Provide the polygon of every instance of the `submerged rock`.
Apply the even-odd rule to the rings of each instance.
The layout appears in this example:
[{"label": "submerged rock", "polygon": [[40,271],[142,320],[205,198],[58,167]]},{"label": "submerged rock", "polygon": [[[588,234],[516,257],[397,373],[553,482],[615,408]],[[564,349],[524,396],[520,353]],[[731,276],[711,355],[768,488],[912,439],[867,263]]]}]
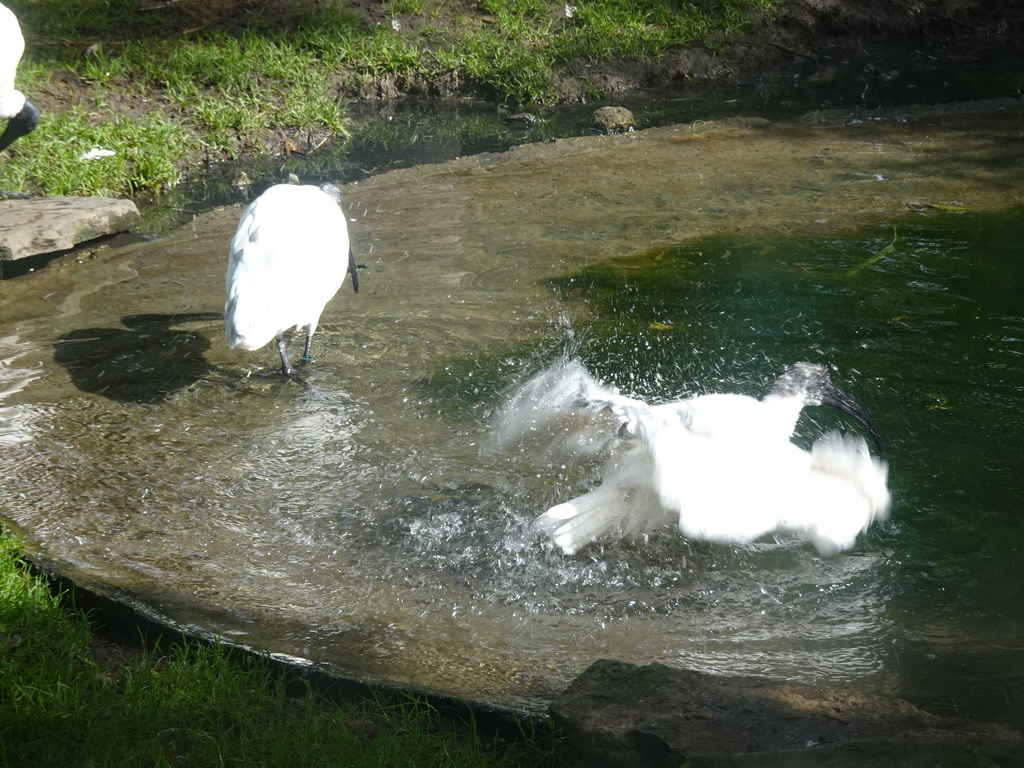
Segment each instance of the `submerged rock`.
[{"label": "submerged rock", "polygon": [[601,133],[626,133],[636,129],[636,121],[630,110],[620,107],[607,106],[594,110],[592,129]]},{"label": "submerged rock", "polygon": [[534,127],[540,123],[542,119],[531,113],[524,112],[507,116],[502,120],[506,124],[515,127],[526,128],[530,128]]},{"label": "submerged rock", "polygon": [[896,697],[852,695],[752,677],[722,677],[655,664],[640,667],[622,662],[602,660],[591,665],[553,702],[550,712],[585,765],[604,768],[756,766],[760,768],[801,768],[813,766],[874,767],[883,765],[910,768],[933,766],[1018,766],[1024,764],[1024,739],[1009,726],[933,716]]}]

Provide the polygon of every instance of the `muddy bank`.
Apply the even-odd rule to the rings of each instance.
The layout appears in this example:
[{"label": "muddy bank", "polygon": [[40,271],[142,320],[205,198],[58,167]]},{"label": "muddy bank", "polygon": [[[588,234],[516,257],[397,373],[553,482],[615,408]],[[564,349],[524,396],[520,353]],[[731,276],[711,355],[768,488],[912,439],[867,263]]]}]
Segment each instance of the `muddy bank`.
[{"label": "muddy bank", "polygon": [[[536,79],[544,88],[516,89],[484,72],[434,66],[437,48],[447,44],[437,30],[457,29],[470,19],[485,40],[497,26],[470,0],[420,6],[396,20],[395,4],[356,0],[343,3],[346,16],[363,36],[400,22],[399,42],[418,53],[420,65],[363,67],[337,51],[323,57],[324,66],[302,103],[314,103],[321,97],[331,104],[328,114],[281,117],[285,97],[268,84],[255,97],[258,106],[232,116],[209,117],[236,98],[223,95],[204,105],[201,98],[169,111],[173,89],[159,79],[140,88],[138,75],[115,76],[105,71],[95,83],[86,64],[102,43],[85,36],[72,44],[71,58],[47,65],[56,68],[33,95],[47,115],[87,113],[93,124],[139,123],[155,117],[169,121],[186,141],[161,161],[156,147],[137,148],[134,138],[101,139],[134,146],[118,176],[78,181],[63,174],[42,173],[24,161],[18,170],[22,191],[56,194],[113,193],[151,194],[204,174],[225,160],[314,156],[311,175],[327,175],[321,161],[332,161],[322,149],[345,139],[341,113],[356,115],[353,103],[390,105],[406,96],[442,97],[452,102],[481,99],[498,112],[497,102],[523,100],[553,104],[614,103],[640,89],[654,89],[652,105],[699,100],[722,85],[744,86],[766,105],[791,101],[818,106],[860,103],[869,92],[871,104],[906,103],[907,94],[921,93],[926,103],[1016,94],[1020,87],[1016,74],[1024,70],[1018,44],[1022,3],[1000,4],[998,8],[978,2],[854,2],[850,0],[784,0],[777,10],[747,17],[740,33],[737,20],[729,34],[638,59],[579,59],[575,53],[543,60]],[[267,26],[284,34],[321,15],[315,0],[293,0],[257,9],[243,0],[207,5],[191,1],[159,6],[158,37],[187,52],[194,37],[226,35],[230,39]],[[695,119],[717,118],[735,111],[704,105],[695,108]],[[62,37],[42,30],[30,42],[46,51],[44,36]],[[512,64],[512,79],[526,79],[527,66]],[[102,41],[115,65],[119,43]],[[217,89],[218,74],[194,75]],[[563,5],[547,9],[565,23]],[[129,40],[144,33],[131,28],[123,33]],[[135,153],[148,158],[145,165],[129,160]],[[70,134],[62,143],[67,146],[83,136]],[[661,115],[650,125],[680,118]]]},{"label": "muddy bank", "polygon": [[603,768],[640,768],[754,766],[761,768],[814,768],[818,766],[926,768],[934,765],[1017,766],[1024,764],[1024,741],[1015,730],[1005,725],[933,716],[894,696],[858,695],[755,678],[710,675],[653,664],[645,667],[599,660],[573,681],[552,706],[552,715],[585,765]]},{"label": "muddy bank", "polygon": [[[748,34],[723,38],[706,45],[674,48],[655,58],[568,62],[555,76],[555,87],[562,102],[590,101],[599,92],[605,100],[643,88],[671,86],[683,93],[722,84],[749,84],[788,77],[811,86],[886,83],[899,79],[907,89],[917,88],[917,81],[944,71],[1010,71],[1020,69],[1024,62],[1018,42],[1024,20],[1024,4],[1017,2],[998,4],[946,0],[909,4],[872,0],[787,0],[775,14],[766,14]],[[387,75],[362,81],[355,89],[342,87],[348,95],[362,99],[388,99],[406,95],[491,97],[484,88],[452,78],[429,80],[416,75],[403,80]],[[356,5],[366,24],[386,23],[380,4],[365,2]]]}]

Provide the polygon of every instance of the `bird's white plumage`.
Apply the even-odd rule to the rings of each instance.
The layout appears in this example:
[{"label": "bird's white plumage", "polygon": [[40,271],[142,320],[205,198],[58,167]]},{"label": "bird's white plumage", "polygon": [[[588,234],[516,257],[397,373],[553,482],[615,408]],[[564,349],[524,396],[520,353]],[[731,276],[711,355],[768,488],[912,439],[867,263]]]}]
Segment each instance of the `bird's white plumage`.
[{"label": "bird's white plumage", "polygon": [[533,435],[566,454],[605,454],[601,485],[591,491],[548,510],[534,524],[570,555],[594,541],[634,537],[675,523],[688,538],[735,544],[746,544],[771,534],[792,532],[812,542],[823,555],[850,548],[873,520],[885,518],[890,507],[886,463],[872,456],[863,437],[830,432],[817,440],[807,452],[790,441],[802,407],[818,402],[807,396],[776,391],[760,400],[736,394],[711,394],[653,406],[623,395],[595,380],[577,360],[546,370],[523,385],[495,424],[496,445],[503,447]]},{"label": "bird's white plumage", "polygon": [[226,279],[225,332],[228,345],[248,350],[259,349],[294,328],[305,328],[309,338],[315,329],[325,306],[342,285],[349,267],[349,241],[345,217],[337,200],[316,186],[283,184],[271,187],[245,209],[231,243]]},{"label": "bird's white plumage", "polygon": [[17,68],[24,51],[24,40],[18,18],[4,5],[0,3],[0,118],[8,119],[15,116],[24,108],[25,96],[15,89],[15,79]]}]

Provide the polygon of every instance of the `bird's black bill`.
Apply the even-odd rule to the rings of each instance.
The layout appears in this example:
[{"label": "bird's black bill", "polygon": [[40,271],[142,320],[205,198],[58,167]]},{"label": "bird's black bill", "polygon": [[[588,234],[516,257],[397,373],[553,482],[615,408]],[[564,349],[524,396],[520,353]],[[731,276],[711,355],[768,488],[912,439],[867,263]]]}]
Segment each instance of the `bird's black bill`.
[{"label": "bird's black bill", "polygon": [[879,430],[867,413],[854,399],[833,385],[825,388],[822,394],[822,404],[833,407],[849,415],[861,423],[870,434],[879,452],[885,450]]},{"label": "bird's black bill", "polygon": [[349,260],[348,271],[351,277],[352,285],[355,294],[359,294],[359,281],[357,267],[352,249],[350,247],[348,256]]},{"label": "bird's black bill", "polygon": [[40,119],[40,113],[37,107],[27,98],[21,111],[9,120],[4,132],[0,137],[0,151],[4,150],[17,139],[31,132],[38,126]]}]

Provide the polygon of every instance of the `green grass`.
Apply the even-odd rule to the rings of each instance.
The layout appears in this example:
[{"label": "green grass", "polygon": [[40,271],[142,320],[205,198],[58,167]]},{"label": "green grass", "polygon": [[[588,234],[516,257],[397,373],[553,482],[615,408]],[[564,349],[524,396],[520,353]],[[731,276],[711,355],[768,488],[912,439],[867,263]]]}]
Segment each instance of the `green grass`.
[{"label": "green grass", "polygon": [[[182,157],[195,149],[195,138],[184,136],[175,122],[160,114],[146,115],[134,118],[114,112],[100,121],[79,108],[48,115],[46,127],[34,133],[17,146],[18,154],[3,170],[3,188],[8,189],[44,189],[48,195],[139,195],[176,184],[180,178],[178,165]],[[80,158],[93,149],[113,149],[115,155],[87,161]],[[46,157],[45,164],[28,162],[33,158]]]},{"label": "green grass", "polygon": [[[376,24],[358,17],[339,0],[300,0],[252,6],[237,0],[180,0],[167,4],[127,0],[9,0],[27,32],[28,50],[19,72],[17,85],[45,108],[44,122],[34,133],[19,141],[0,165],[0,188],[55,195],[156,194],[176,184],[199,163],[278,153],[288,141],[304,149],[326,137],[341,139],[349,135],[341,99],[385,79],[401,91],[452,82],[510,105],[542,105],[556,102],[555,75],[572,62],[656,56],[676,45],[715,45],[770,13],[781,0],[646,0],[579,0],[569,20],[562,0],[384,0]],[[113,150],[114,157],[85,163],[78,158],[91,147]]]},{"label": "green grass", "polygon": [[91,632],[85,616],[69,610],[44,580],[29,573],[16,540],[0,532],[0,766],[172,766],[281,766],[412,767],[541,766],[558,764],[555,749],[527,742],[498,749],[483,744],[474,734],[443,727],[437,712],[426,702],[411,697],[392,703],[383,700],[339,705],[310,687],[296,696],[283,675],[273,673],[267,660],[227,648],[197,643],[176,643],[163,653],[145,649],[121,659],[97,658],[90,648]]}]

